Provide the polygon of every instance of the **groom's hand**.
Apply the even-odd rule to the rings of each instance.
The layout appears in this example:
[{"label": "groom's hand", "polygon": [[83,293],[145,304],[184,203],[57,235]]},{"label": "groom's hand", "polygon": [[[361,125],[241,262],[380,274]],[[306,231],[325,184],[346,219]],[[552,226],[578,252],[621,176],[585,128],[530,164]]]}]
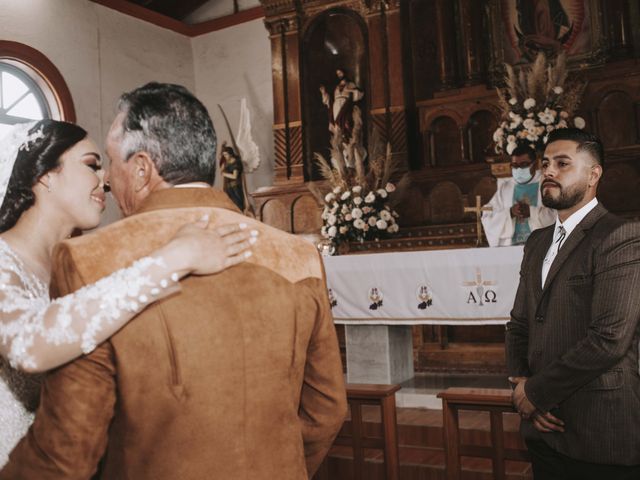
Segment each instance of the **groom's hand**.
[{"label": "groom's hand", "polygon": [[544,433],[557,432],[564,432],[564,422],[549,412],[544,413],[540,412],[535,412],[532,416],[532,422],[534,427],[539,431]]},{"label": "groom's hand", "polygon": [[516,409],[520,414],[522,418],[530,418],[532,414],[536,411],[536,407],[530,402],[526,395],[524,387],[528,377],[509,377],[509,381],[515,385],[512,395],[512,401]]}]

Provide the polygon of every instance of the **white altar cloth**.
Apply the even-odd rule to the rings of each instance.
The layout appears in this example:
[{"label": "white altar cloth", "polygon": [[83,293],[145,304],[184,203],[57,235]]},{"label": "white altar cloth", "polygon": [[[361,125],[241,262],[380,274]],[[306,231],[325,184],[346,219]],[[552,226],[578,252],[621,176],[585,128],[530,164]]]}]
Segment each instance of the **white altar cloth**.
[{"label": "white altar cloth", "polygon": [[519,280],[519,271],[523,253],[523,246],[445,250],[417,252],[405,252],[324,257],[327,280],[335,323],[351,325],[414,325],[418,324],[477,325],[504,324],[509,320]]}]

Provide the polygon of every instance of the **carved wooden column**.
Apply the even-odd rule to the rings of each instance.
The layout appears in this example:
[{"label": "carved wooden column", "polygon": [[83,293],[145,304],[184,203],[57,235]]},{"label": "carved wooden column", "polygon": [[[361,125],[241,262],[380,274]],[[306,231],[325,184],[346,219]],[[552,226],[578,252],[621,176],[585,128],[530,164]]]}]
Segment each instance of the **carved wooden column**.
[{"label": "carved wooden column", "polygon": [[271,43],[274,108],[274,122],[273,126],[274,138],[275,162],[274,170],[275,174],[274,185],[303,183],[302,129],[300,92],[299,43],[298,18],[294,14],[264,21],[269,32]]},{"label": "carved wooden column", "polygon": [[632,31],[630,21],[630,10],[628,0],[608,0],[602,3],[604,20],[606,29],[611,56],[615,58],[621,58],[629,56],[633,53],[633,44]]},{"label": "carved wooden column", "polygon": [[587,111],[587,115],[589,120],[589,131],[595,135],[599,135],[598,121],[599,117],[598,114],[597,107],[595,107]]},{"label": "carved wooden column", "polygon": [[640,144],[640,101],[634,103],[634,107],[636,116],[636,143]]},{"label": "carved wooden column", "polygon": [[256,212],[258,219],[277,228],[294,233],[310,233],[319,232],[321,222],[318,204],[304,183],[303,172],[301,98],[299,39],[300,20],[297,8],[298,0],[260,0],[266,15],[265,24],[270,36],[271,45],[274,110],[273,130],[274,136],[274,185],[261,188],[251,194],[256,204]]},{"label": "carved wooden column", "polygon": [[465,85],[470,85],[478,83],[483,79],[484,68],[483,61],[483,51],[482,28],[483,7],[482,2],[471,0],[458,0],[458,22],[460,31],[461,43],[461,55],[463,66]]},{"label": "carved wooden column", "polygon": [[450,33],[455,32],[454,3],[449,0],[436,0],[435,5],[437,29],[437,40],[438,62],[440,85],[443,90],[455,86],[456,78],[456,65],[457,61],[455,43]]},{"label": "carved wooden column", "polygon": [[436,165],[435,158],[436,158],[436,154],[435,137],[432,130],[430,129],[426,131],[426,135],[428,139],[428,144],[429,148],[428,153],[428,166],[433,167]]},{"label": "carved wooden column", "polygon": [[466,126],[462,125],[463,126],[459,126],[460,148],[460,157],[462,161],[462,163],[469,163],[470,161],[470,157],[467,151],[465,140],[466,134],[465,136]]},{"label": "carved wooden column", "polygon": [[629,6],[631,33],[633,41],[633,48],[635,57],[640,57],[640,0],[629,0]]},{"label": "carved wooden column", "polygon": [[390,142],[394,153],[407,153],[407,124],[405,112],[405,96],[403,76],[402,53],[402,26],[400,11],[400,0],[383,1],[372,1],[368,6],[366,18],[369,36],[370,87],[371,91],[370,109],[372,122],[381,135],[383,141]]}]

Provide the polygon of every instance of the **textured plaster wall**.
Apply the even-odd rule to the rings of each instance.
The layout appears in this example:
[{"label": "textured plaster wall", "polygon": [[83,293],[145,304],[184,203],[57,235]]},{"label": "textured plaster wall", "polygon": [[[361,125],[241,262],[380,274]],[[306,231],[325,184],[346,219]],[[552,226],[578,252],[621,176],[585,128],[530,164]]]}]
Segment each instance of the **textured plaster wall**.
[{"label": "textured plaster wall", "polygon": [[[262,186],[271,185],[273,172],[273,136],[272,132],[273,112],[273,101],[270,44],[267,31],[261,19],[197,37],[192,39],[196,90],[198,96],[210,110],[218,135],[219,143],[230,138],[217,105],[221,105],[229,119],[234,135],[237,135],[241,98],[246,98],[251,115],[253,136],[260,149],[261,165],[255,173],[247,176],[247,187],[250,192]],[[221,184],[221,176],[217,173],[216,186]]]},{"label": "textured plaster wall", "polygon": [[[69,87],[75,106],[78,123],[88,130],[91,136],[101,145],[115,114],[115,103],[121,93],[153,80],[182,84],[191,90],[205,103],[213,117],[220,141],[229,137],[216,106],[219,102],[225,110],[236,133],[239,117],[240,98],[247,98],[254,125],[254,137],[260,148],[262,164],[258,171],[246,179],[250,191],[272,183],[273,143],[271,128],[273,114],[270,50],[268,35],[261,19],[194,38],[190,38],[85,0],[0,0],[0,39],[23,43],[42,52],[57,66]],[[119,211],[110,201],[103,222],[110,223],[119,217]]]}]

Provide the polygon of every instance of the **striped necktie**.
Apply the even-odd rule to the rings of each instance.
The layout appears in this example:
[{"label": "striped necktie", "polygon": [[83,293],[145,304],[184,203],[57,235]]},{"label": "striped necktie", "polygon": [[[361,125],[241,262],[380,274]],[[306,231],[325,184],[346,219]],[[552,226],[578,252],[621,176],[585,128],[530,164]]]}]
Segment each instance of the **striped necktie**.
[{"label": "striped necktie", "polygon": [[556,251],[559,251],[562,246],[564,241],[566,237],[566,232],[565,228],[561,225],[559,225],[558,230],[558,236],[555,242],[557,244],[557,248]]}]

